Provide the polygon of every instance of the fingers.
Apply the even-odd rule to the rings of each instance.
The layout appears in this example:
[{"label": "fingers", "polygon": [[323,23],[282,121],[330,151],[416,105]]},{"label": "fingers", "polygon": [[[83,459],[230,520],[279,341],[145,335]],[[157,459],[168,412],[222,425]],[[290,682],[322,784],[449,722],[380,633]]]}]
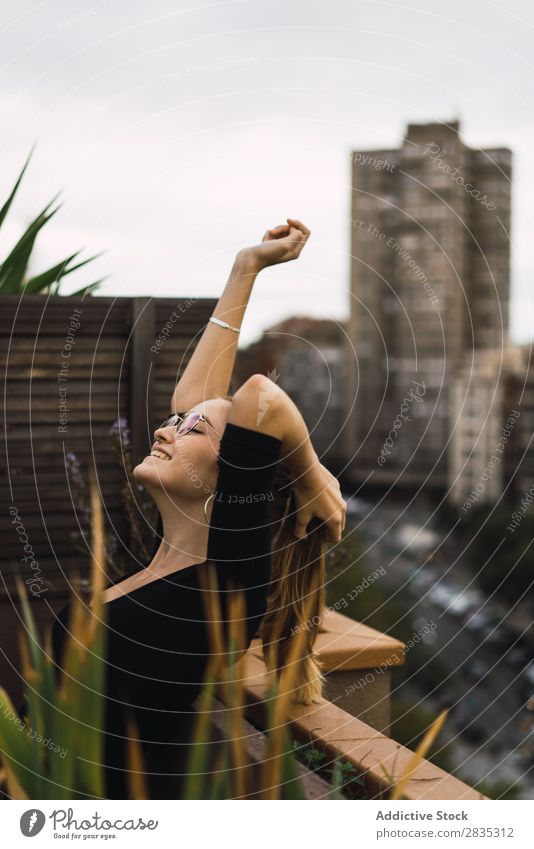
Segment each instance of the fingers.
[{"label": "fingers", "polygon": [[311,231],[300,221],[296,219],[288,218],[286,219],[288,224],[296,228],[302,232],[306,238],[310,235]]},{"label": "fingers", "polygon": [[294,529],[294,536],[298,539],[305,539],[307,536],[307,527],[309,520],[297,515],[295,522]]},{"label": "fingers", "polygon": [[282,224],[268,230],[267,233],[271,235],[277,236],[286,235],[289,233],[290,228],[288,224]]},{"label": "fingers", "polygon": [[[342,536],[345,526],[346,516],[344,510],[339,510],[335,515],[331,515],[328,519],[323,519],[326,537],[326,541],[336,543],[341,541]],[[313,517],[313,514],[305,514],[301,515],[297,514],[294,526],[294,536],[298,539],[304,539],[308,537],[307,528],[310,521]]]},{"label": "fingers", "polygon": [[346,510],[342,507],[336,514],[332,519],[330,525],[332,532],[335,537],[335,542],[340,542],[345,526],[346,516]]}]

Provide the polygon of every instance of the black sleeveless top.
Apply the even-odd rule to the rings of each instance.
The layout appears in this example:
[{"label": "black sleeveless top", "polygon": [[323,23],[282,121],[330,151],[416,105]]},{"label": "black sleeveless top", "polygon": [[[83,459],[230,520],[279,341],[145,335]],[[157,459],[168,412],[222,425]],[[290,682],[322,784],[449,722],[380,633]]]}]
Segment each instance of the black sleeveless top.
[{"label": "black sleeveless top", "polygon": [[[280,455],[281,439],[228,422],[221,439],[218,462],[218,477],[211,517],[206,562],[197,563],[155,580],[105,604],[107,645],[106,652],[106,687],[105,691],[107,798],[126,798],[123,770],[125,766],[125,711],[133,712],[143,744],[157,743],[156,757],[151,760],[159,772],[176,763],[174,743],[188,743],[194,711],[191,705],[201,691],[211,648],[199,572],[212,563],[216,571],[219,601],[223,622],[228,618],[228,598],[235,587],[243,588],[246,602],[246,644],[248,648],[265,613],[271,573],[271,526],[270,511],[274,473]],[[54,659],[59,666],[68,625],[70,602],[58,614],[51,632]],[[140,570],[136,568],[107,585],[116,584]],[[156,789],[151,798],[169,798]],[[145,754],[150,762],[151,752],[145,747]]]}]

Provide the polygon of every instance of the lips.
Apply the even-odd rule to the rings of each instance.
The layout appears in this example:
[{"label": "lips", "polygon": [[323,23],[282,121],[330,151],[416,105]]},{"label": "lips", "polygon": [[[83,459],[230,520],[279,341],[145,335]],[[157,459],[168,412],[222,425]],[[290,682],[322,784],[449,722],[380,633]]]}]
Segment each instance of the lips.
[{"label": "lips", "polygon": [[171,460],[171,456],[168,451],[167,451],[162,447],[160,443],[156,442],[152,447],[151,452],[157,451],[165,455]]}]

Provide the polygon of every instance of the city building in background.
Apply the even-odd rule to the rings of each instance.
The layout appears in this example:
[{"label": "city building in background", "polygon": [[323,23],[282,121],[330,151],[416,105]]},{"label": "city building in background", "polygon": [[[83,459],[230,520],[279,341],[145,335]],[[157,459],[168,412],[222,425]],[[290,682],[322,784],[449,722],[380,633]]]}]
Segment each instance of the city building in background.
[{"label": "city building in background", "polygon": [[518,358],[507,370],[505,410],[507,417],[513,409],[519,413],[510,442],[510,448],[505,466],[505,470],[507,490],[515,503],[519,503],[526,498],[528,506],[533,501],[534,489],[534,351],[531,343],[515,346]]},{"label": "city building in background", "polygon": [[504,350],[474,351],[471,360],[466,360],[451,377],[451,434],[449,443],[448,482],[448,499],[467,512],[476,504],[495,504],[502,494],[506,477],[507,460],[511,455],[512,434],[515,445],[517,414],[514,403],[509,409],[506,402],[509,397],[506,392],[508,376],[518,369],[522,358],[518,346],[510,346]]},{"label": "city building in background", "polygon": [[[483,365],[486,351],[493,364],[495,351],[507,345],[510,278],[509,248],[512,152],[506,148],[471,149],[461,140],[459,121],[449,123],[409,124],[401,148],[352,152],[351,257],[351,296],[346,358],[350,366],[346,409],[353,407],[345,434],[345,452],[351,459],[351,480],[386,485],[425,486],[445,490],[451,480],[449,439],[462,403],[461,392],[474,357],[476,361],[477,404],[487,405],[488,366]],[[469,476],[476,476],[478,465],[487,449],[481,446],[473,455]],[[498,417],[496,411],[483,437],[491,441]],[[458,463],[457,444],[452,452],[454,466]],[[460,439],[462,452],[465,447],[464,435]],[[471,414],[479,422],[481,412]]]}]

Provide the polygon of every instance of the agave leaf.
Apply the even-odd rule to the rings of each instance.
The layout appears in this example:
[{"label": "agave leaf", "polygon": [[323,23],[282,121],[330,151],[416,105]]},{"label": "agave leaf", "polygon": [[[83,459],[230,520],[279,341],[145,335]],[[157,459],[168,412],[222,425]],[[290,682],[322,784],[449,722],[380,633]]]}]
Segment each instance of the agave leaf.
[{"label": "agave leaf", "polygon": [[6,202],[0,210],[0,228],[7,215],[14,199],[25,172],[28,166],[34,150],[35,144],[32,147],[24,165]]},{"label": "agave leaf", "polygon": [[284,753],[282,757],[280,780],[283,798],[287,800],[302,800],[306,799],[302,780],[298,770],[297,762],[291,748],[289,735],[286,731],[285,738]]},{"label": "agave leaf", "polygon": [[49,651],[44,651],[39,641],[39,636],[33,615],[27,597],[24,585],[17,574],[16,582],[22,609],[30,653],[31,661],[35,670],[41,675],[42,689],[45,700],[49,703],[53,702],[55,690],[55,680]]},{"label": "agave leaf", "polygon": [[72,272],[77,270],[100,256],[100,253],[82,261],[73,266],[68,267],[69,263],[79,255],[80,251],[78,251],[69,257],[46,271],[29,279],[25,284],[24,291],[30,293],[36,293],[51,286],[56,283],[55,294],[59,287],[60,280]]},{"label": "agave leaf", "polygon": [[70,271],[80,266],[75,266],[70,269],[67,268],[69,263],[79,255],[80,251],[77,251],[66,259],[38,275],[34,276],[27,280],[24,286],[24,291],[30,293],[36,293],[50,286]]},{"label": "agave leaf", "polygon": [[4,770],[8,792],[12,800],[22,800],[29,799],[19,782],[15,773],[7,761],[4,761]]},{"label": "agave leaf", "polygon": [[[17,575],[16,580],[27,634],[21,636],[21,654],[24,676],[27,682],[26,695],[32,728],[43,737],[49,735],[54,745],[58,745],[62,750],[64,741],[64,723],[58,720],[57,701],[58,697],[52,659],[52,651],[50,634],[47,639],[44,652],[39,642],[37,630],[27,598],[24,586]],[[65,787],[65,762],[58,753],[51,749],[46,751],[39,743],[32,740],[33,766],[35,785],[29,798],[68,798],[68,791],[57,792],[57,787]],[[52,785],[52,789],[46,785],[49,780]],[[26,787],[26,781],[22,778],[22,782]],[[46,755],[47,764],[43,763]]]},{"label": "agave leaf", "polygon": [[21,291],[29,259],[39,232],[46,223],[56,214],[60,207],[58,206],[50,212],[48,212],[55,199],[53,199],[28,227],[8,256],[0,268],[0,292],[7,294],[17,293]]},{"label": "agave leaf", "polygon": [[231,774],[229,770],[229,746],[227,741],[223,740],[220,745],[220,749],[215,769],[209,785],[209,792],[201,797],[211,800],[227,800],[232,798],[232,783]]},{"label": "agave leaf", "polygon": [[61,679],[57,702],[60,713],[57,718],[56,725],[62,724],[62,737],[67,754],[62,785],[56,789],[57,799],[74,798],[79,798],[75,792],[78,766],[76,756],[79,750],[79,743],[85,732],[85,728],[79,725],[78,718],[81,714],[83,704],[79,683],[81,672],[79,638],[80,623],[82,616],[82,603],[77,595],[71,601],[70,613],[68,627],[68,639],[61,664],[63,671]]},{"label": "agave leaf", "polygon": [[[263,765],[261,780],[261,798],[274,800],[279,797],[280,788],[277,782],[277,778],[280,774],[282,755],[285,737],[287,733],[288,711],[298,672],[298,660],[302,655],[302,647],[305,637],[305,633],[303,629],[293,637],[285,661],[285,665],[280,675],[275,677],[276,695],[272,703],[272,708],[268,715],[266,756]],[[309,621],[314,601],[312,590],[303,603],[303,621]]]},{"label": "agave leaf", "polygon": [[[80,691],[80,705],[83,705],[83,733],[78,745],[79,757],[77,766],[81,787],[89,793],[95,793],[100,796],[104,796],[103,751],[104,692],[105,678],[104,657],[106,638],[104,625],[106,617],[102,596],[105,579],[105,554],[103,510],[93,468],[89,469],[92,517],[91,574],[92,593],[90,610],[84,610],[77,618],[75,625],[79,629],[75,634],[81,644],[81,650],[78,654],[79,660],[80,674],[75,685]],[[82,715],[77,712],[76,716],[82,726]]]},{"label": "agave leaf", "polygon": [[228,731],[227,737],[229,744],[233,770],[232,774],[233,784],[231,798],[245,798],[249,784],[248,778],[250,773],[245,742],[243,735],[244,693],[244,664],[243,657],[246,647],[245,623],[246,619],[246,606],[243,591],[239,590],[230,594],[228,601],[229,635],[228,663],[226,673],[229,680],[227,686],[229,702],[227,706],[228,710],[226,714]]},{"label": "agave leaf", "polygon": [[[40,695],[39,691],[41,682],[41,677],[30,661],[28,647],[21,632],[20,635],[20,650],[23,678],[26,683],[26,695],[29,715],[32,719],[32,727],[27,728],[28,734],[33,733],[44,738],[44,732],[45,726]],[[36,789],[39,794],[39,798],[44,798],[43,785],[43,777],[46,770],[44,747],[38,745],[36,738],[31,747],[31,770],[36,782]],[[20,784],[25,784],[23,778]],[[22,733],[26,733],[25,729]]]},{"label": "agave leaf", "polygon": [[21,727],[17,712],[6,692],[0,687],[0,751],[3,762],[13,773],[18,783],[29,798],[36,798],[39,789],[37,778],[34,772],[34,750],[37,744],[26,735]]},{"label": "agave leaf", "polygon": [[149,799],[148,789],[145,771],[145,766],[142,749],[139,739],[138,725],[132,715],[128,714],[126,717],[126,731],[128,739],[127,756],[127,765],[129,777],[129,791],[132,799]]},{"label": "agave leaf", "polygon": [[[74,292],[70,293],[69,297],[80,296],[80,295],[89,294],[99,286],[108,277],[103,277],[92,283],[91,283]],[[59,288],[59,284],[57,288]]]}]

